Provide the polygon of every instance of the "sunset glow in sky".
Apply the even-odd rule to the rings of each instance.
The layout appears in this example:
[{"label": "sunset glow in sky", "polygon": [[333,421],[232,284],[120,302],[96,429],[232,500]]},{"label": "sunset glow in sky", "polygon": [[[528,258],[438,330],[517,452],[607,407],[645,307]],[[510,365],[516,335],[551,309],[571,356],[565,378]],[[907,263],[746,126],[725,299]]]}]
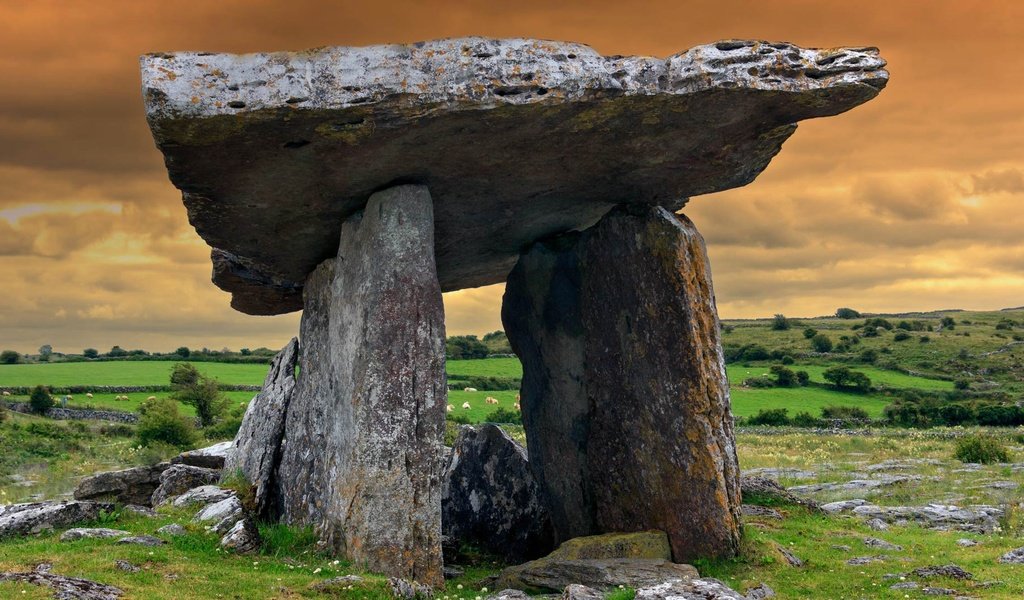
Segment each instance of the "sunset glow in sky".
[{"label": "sunset glow in sky", "polygon": [[[231,52],[295,50],[328,45],[364,45],[470,35],[547,38],[587,43],[603,54],[671,55],[691,46],[729,38],[783,40],[810,47],[877,45],[889,63],[890,83],[878,98],[843,115],[804,123],[761,177],[748,187],[691,199],[685,211],[706,237],[722,317],[831,314],[839,305],[878,312],[951,308],[996,309],[1024,303],[1024,3],[955,1],[763,2],[604,1],[572,2],[337,1],[52,1],[0,2],[0,346],[29,353],[48,342],[60,353],[112,346],[165,350],[178,347],[280,347],[298,331],[298,314],[252,318],[229,309],[229,296],[210,283],[209,249],[193,230],[145,124],[137,57],[146,52],[184,50]],[[482,333],[500,328],[500,285],[445,294],[448,334]]]}]

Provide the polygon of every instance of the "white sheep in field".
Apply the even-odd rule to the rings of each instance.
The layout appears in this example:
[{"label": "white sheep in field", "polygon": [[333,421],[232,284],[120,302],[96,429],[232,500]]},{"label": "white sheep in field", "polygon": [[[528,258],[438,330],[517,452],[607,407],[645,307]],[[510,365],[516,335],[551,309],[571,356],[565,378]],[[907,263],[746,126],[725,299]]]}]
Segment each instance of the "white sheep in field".
[{"label": "white sheep in field", "polygon": [[88,393],[87,392],[86,397],[91,399],[93,398],[93,394],[92,393]]},{"label": "white sheep in field", "polygon": [[520,403],[518,402],[517,401],[514,405],[514,409],[517,411],[521,411]]},{"label": "white sheep in field", "polygon": [[471,407],[469,402],[464,402],[462,406],[463,409],[470,409]]},{"label": "white sheep in field", "polygon": [[147,401],[154,401],[157,399],[156,396],[149,396],[147,399]]},{"label": "white sheep in field", "polygon": [[520,402],[521,398],[519,393],[517,393],[515,397],[515,400],[517,403]]},{"label": "white sheep in field", "polygon": [[454,407],[450,404],[448,404],[446,408],[446,412],[452,412],[454,411]]},{"label": "white sheep in field", "polygon": [[465,387],[463,391],[466,392],[477,392],[477,389],[472,387]]},{"label": "white sheep in field", "polygon": [[487,398],[486,396],[485,402],[488,404],[495,405],[499,403],[497,399],[493,397],[488,396]]},{"label": "white sheep in field", "polygon": [[6,397],[11,396],[11,394],[10,392],[5,390],[5,391],[2,392],[2,395]]}]

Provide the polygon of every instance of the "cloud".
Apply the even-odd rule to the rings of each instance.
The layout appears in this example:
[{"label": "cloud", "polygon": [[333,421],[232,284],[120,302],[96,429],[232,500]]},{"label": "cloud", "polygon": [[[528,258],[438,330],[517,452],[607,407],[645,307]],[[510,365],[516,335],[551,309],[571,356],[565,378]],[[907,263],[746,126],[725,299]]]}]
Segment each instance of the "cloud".
[{"label": "cloud", "polygon": [[1024,191],[1024,171],[1016,169],[1004,169],[1006,170],[988,171],[979,175],[978,174],[972,175],[973,185],[973,193],[978,194],[983,194],[1003,192],[1019,193]]}]

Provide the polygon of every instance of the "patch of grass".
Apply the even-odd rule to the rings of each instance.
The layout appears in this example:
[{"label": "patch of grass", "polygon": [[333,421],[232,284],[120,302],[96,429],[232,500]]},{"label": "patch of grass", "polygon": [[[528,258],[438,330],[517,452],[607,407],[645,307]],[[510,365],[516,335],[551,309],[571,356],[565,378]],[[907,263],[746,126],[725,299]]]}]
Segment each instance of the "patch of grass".
[{"label": "patch of grass", "polygon": [[985,435],[971,435],[958,440],[953,456],[958,460],[965,463],[974,463],[989,464],[1010,462],[1010,456],[1008,450],[1000,441],[993,437]]}]

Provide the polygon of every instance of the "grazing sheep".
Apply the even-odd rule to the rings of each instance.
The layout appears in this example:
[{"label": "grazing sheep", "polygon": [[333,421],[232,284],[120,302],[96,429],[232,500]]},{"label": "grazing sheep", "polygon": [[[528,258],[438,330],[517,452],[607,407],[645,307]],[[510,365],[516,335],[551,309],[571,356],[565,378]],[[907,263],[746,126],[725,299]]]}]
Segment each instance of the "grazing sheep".
[{"label": "grazing sheep", "polygon": [[5,390],[5,391],[2,392],[2,395],[6,397],[9,396],[11,396],[11,394],[10,392]]},{"label": "grazing sheep", "polygon": [[468,392],[477,392],[477,389],[472,387],[465,387],[463,391]]},{"label": "grazing sheep", "polygon": [[93,398],[93,394],[91,393],[87,393],[86,396],[88,398]]},{"label": "grazing sheep", "polygon": [[515,397],[515,401],[518,402],[520,402],[521,398],[519,393],[517,393]]},{"label": "grazing sheep", "polygon": [[147,399],[147,401],[154,401],[157,399],[156,396],[149,396]]},{"label": "grazing sheep", "polygon": [[496,398],[488,396],[485,400],[486,403],[494,405],[498,404],[498,400]]},{"label": "grazing sheep", "polygon": [[514,405],[514,409],[517,411],[521,411],[520,403],[518,402],[517,401]]},{"label": "grazing sheep", "polygon": [[464,402],[462,406],[463,409],[470,409],[471,407],[469,402]]},{"label": "grazing sheep", "polygon": [[446,408],[446,412],[453,412],[454,408],[451,404],[448,404]]}]

